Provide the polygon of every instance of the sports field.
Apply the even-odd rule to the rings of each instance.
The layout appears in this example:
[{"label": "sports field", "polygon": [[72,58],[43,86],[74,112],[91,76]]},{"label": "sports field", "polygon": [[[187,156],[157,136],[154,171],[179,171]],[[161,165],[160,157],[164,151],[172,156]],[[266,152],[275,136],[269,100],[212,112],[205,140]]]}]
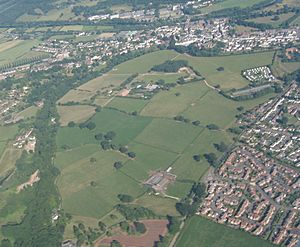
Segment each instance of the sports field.
[{"label": "sports field", "polygon": [[276,246],[269,242],[257,237],[252,236],[248,233],[238,230],[236,230],[227,226],[219,224],[199,216],[194,216],[187,223],[184,230],[175,246],[178,247],[183,247],[187,246],[192,247],[220,247],[218,246],[227,247],[252,247],[254,246],[267,247]]}]

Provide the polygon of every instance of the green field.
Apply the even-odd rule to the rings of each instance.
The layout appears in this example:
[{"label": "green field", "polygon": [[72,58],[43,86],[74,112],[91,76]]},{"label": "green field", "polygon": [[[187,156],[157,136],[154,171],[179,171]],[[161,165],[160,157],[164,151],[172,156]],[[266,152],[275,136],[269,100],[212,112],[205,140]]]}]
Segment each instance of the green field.
[{"label": "green field", "polygon": [[181,114],[192,120],[199,120],[204,125],[211,124],[215,124],[222,128],[227,128],[231,126],[236,119],[235,117],[238,113],[237,107],[242,106],[246,109],[250,109],[268,100],[269,98],[274,96],[274,94],[268,94],[259,98],[250,100],[242,101],[234,101],[224,97],[215,91],[210,90],[206,95],[198,100]]},{"label": "green field", "polygon": [[166,51],[159,51],[147,54],[143,56],[139,57],[136,58],[121,64],[115,67],[109,74],[133,74],[137,73],[142,74],[147,72],[155,65],[160,64],[167,60],[174,59],[178,54],[177,52],[169,50],[164,50]]},{"label": "green field", "polygon": [[105,106],[112,108],[113,108],[130,113],[135,111],[140,112],[145,106],[149,102],[148,100],[138,99],[123,97],[116,97]]},{"label": "green field", "polygon": [[[162,117],[173,117],[179,114],[184,111],[190,106],[203,97],[210,89],[206,86],[205,86],[203,82],[196,82],[185,85],[175,87],[168,91],[164,91],[154,96],[151,100],[141,112],[141,115],[149,116]],[[177,93],[181,94],[179,96],[175,96],[179,94]]]},{"label": "green field", "polygon": [[202,13],[208,13],[213,11],[217,11],[223,9],[237,7],[244,8],[249,7],[255,4],[262,2],[264,0],[224,0],[210,6],[206,7],[202,9]]},{"label": "green field", "polygon": [[172,152],[165,151],[158,148],[145,145],[139,143],[135,143],[134,141],[128,145],[130,150],[136,153],[136,158],[133,160],[129,160],[122,169],[123,172],[131,176],[140,181],[145,180],[149,175],[149,171],[160,170],[164,170],[168,168],[176,158],[178,156]]},{"label": "green field", "polygon": [[279,15],[279,20],[272,20],[272,19],[274,16],[259,17],[254,19],[249,19],[250,22],[252,22],[266,24],[270,24],[275,28],[280,26],[280,24],[287,20],[295,14],[293,13],[287,13]]},{"label": "green field", "polygon": [[11,41],[4,43],[3,42],[0,46],[0,66],[6,64],[13,62],[16,60],[20,59],[36,57],[37,56],[43,54],[43,53],[36,52],[32,52],[31,49],[32,48],[40,42],[36,40],[14,40],[16,41]]},{"label": "green field", "polygon": [[[135,197],[143,193],[142,186],[132,179],[120,172],[115,170],[113,167],[114,161],[126,161],[127,158],[119,153],[112,151],[97,151],[91,155],[70,164],[64,166],[61,170],[61,175],[58,180],[57,184],[63,200],[62,200],[64,209],[71,214],[97,218],[103,216],[112,210],[113,206],[118,203],[117,194],[129,194]],[[91,157],[96,159],[95,163],[90,162]],[[93,180],[96,184],[96,187],[90,184]]]},{"label": "green field", "polygon": [[248,233],[233,229],[227,226],[215,223],[207,219],[198,216],[194,216],[191,220],[187,222],[187,226],[185,226],[184,230],[175,246],[178,247],[183,247],[187,246],[192,247],[220,247],[218,246],[227,247],[251,247],[255,246],[266,247],[276,246],[260,238],[252,236]]},{"label": "green field", "polygon": [[201,131],[201,128],[189,124],[179,123],[173,120],[165,119],[154,119],[143,131],[135,140],[135,142],[140,143],[161,149],[166,151],[171,152],[178,154],[182,152],[193,140]]},{"label": "green field", "polygon": [[[266,53],[261,53],[241,55],[230,56],[210,57],[194,57],[186,55],[180,55],[175,59],[180,60],[187,60],[191,66],[198,71],[205,77],[207,81],[213,85],[220,85],[221,88],[225,90],[234,88],[238,89],[247,86],[249,82],[241,76],[241,71],[246,69],[264,65],[268,65],[271,64],[274,52],[264,52]],[[218,67],[223,67],[225,71],[217,71]]]},{"label": "green field", "polygon": [[59,106],[57,107],[59,115],[60,115],[60,124],[61,122],[62,126],[66,126],[68,123],[72,121],[76,123],[80,123],[85,121],[91,117],[95,114],[95,107],[87,105],[75,105],[71,106]]}]

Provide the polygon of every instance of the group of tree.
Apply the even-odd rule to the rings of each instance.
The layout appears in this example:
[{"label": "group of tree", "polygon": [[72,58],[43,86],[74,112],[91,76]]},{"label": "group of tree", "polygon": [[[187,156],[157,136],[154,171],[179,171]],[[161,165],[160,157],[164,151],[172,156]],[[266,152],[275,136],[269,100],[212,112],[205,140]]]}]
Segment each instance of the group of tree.
[{"label": "group of tree", "polygon": [[185,60],[168,60],[163,63],[158,65],[153,66],[151,69],[152,71],[161,72],[169,73],[174,72],[178,72],[179,69],[183,67],[187,67],[188,66],[188,62]]},{"label": "group of tree", "polygon": [[176,208],[179,213],[183,216],[189,217],[195,214],[200,204],[206,193],[206,189],[204,184],[202,183],[194,183],[188,195],[184,199],[177,203],[176,204]]},{"label": "group of tree", "polygon": [[155,217],[155,213],[151,210],[147,208],[141,206],[135,205],[130,205],[118,204],[116,207],[117,210],[124,216],[126,220],[134,221],[138,221],[139,219],[148,218],[153,218]]}]

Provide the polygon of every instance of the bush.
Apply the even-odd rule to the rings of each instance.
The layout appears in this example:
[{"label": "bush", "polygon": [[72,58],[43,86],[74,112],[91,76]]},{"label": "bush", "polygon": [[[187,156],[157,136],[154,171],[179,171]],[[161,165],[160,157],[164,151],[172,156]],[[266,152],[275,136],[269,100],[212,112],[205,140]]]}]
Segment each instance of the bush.
[{"label": "bush", "polygon": [[146,232],[146,228],[144,224],[140,222],[134,222],[134,225],[137,232],[143,234]]},{"label": "bush", "polygon": [[114,163],[114,168],[116,169],[120,169],[123,165],[121,161],[118,161]]},{"label": "bush", "polygon": [[194,155],[193,158],[195,161],[199,162],[201,158],[200,155]]},{"label": "bush", "polygon": [[68,123],[68,127],[72,127],[71,128],[76,126],[75,122],[73,121],[72,121]]},{"label": "bush", "polygon": [[128,156],[131,158],[135,158],[136,156],[137,155],[133,152],[128,152]]},{"label": "bush", "polygon": [[104,134],[100,133],[95,135],[95,139],[99,141],[103,139],[103,135]]},{"label": "bush", "polygon": [[135,199],[131,196],[126,194],[120,194],[117,196],[120,201],[124,203],[129,203],[133,201]]},{"label": "bush", "polygon": [[114,131],[110,131],[108,132],[104,135],[104,138],[107,140],[112,140],[116,137],[116,133]]},{"label": "bush", "polygon": [[207,128],[210,130],[219,130],[219,126],[218,126],[215,124],[211,124],[207,125]]}]

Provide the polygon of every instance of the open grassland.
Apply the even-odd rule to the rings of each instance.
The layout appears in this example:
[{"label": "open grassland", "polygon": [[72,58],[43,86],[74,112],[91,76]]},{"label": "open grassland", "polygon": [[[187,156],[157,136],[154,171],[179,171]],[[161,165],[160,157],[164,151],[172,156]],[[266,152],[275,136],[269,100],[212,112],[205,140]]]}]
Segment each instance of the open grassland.
[{"label": "open grassland", "polygon": [[264,0],[225,0],[213,4],[213,5],[206,7],[202,9],[202,13],[208,13],[213,11],[217,11],[223,9],[237,7],[244,8],[249,7],[255,4],[262,2]]},{"label": "open grassland", "polygon": [[279,20],[273,20],[271,19],[275,17],[273,16],[260,17],[253,19],[249,19],[249,21],[257,23],[267,24],[271,24],[274,28],[279,27],[281,23],[282,23],[294,15],[294,13],[287,13],[279,15]]},{"label": "open grassland", "polygon": [[168,186],[168,188],[166,192],[167,195],[173,197],[178,198],[178,200],[179,200],[186,197],[190,191],[193,185],[192,181],[178,181],[178,180]]},{"label": "open grassland", "polygon": [[18,126],[16,125],[10,125],[8,126],[0,126],[0,142],[2,141],[6,141],[12,139],[13,139],[17,132],[18,128]]},{"label": "open grassland", "polygon": [[201,129],[190,124],[179,123],[173,120],[165,119],[154,119],[143,131],[135,140],[135,142],[140,143],[151,146],[156,147],[169,152],[180,153],[186,148],[186,146],[190,144],[195,137],[200,133]]},{"label": "open grassland", "polygon": [[112,75],[114,74],[105,74],[105,75],[98,77],[82,85],[77,89],[82,90],[83,90],[96,93],[95,92],[97,91],[110,90],[115,87],[119,86],[124,80],[130,76],[130,74]]},{"label": "open grassland", "polygon": [[[189,180],[198,181],[206,172],[210,166],[206,160],[203,156],[204,154],[212,152],[214,153],[219,157],[222,153],[218,152],[214,146],[214,144],[217,144],[223,141],[225,143],[229,146],[232,142],[231,138],[226,135],[226,132],[220,131],[211,131],[205,128],[196,138],[186,149],[184,153],[172,164],[172,172],[177,175],[179,180]],[[201,160],[198,162],[193,159],[193,155],[201,155]]]},{"label": "open grassland", "polygon": [[297,70],[300,66],[300,62],[287,62],[285,63],[281,62],[280,58],[276,57],[276,58],[271,68],[272,70],[272,71],[276,77],[281,77],[285,74],[291,73]]},{"label": "open grassland", "polygon": [[90,118],[95,112],[95,107],[87,105],[74,105],[72,106],[59,106],[57,107],[59,115],[60,115],[60,122],[62,126],[66,126],[69,122],[74,121],[72,122],[78,123],[83,122]]},{"label": "open grassland", "polygon": [[[38,42],[37,40],[26,40],[22,41],[18,40],[20,41],[11,41],[4,43],[3,42],[0,46],[0,66],[5,64],[10,63],[16,60],[21,59],[34,57],[41,53],[36,53],[32,56],[31,48],[39,43]],[[2,50],[1,52],[1,48],[2,46]]]},{"label": "open grassland", "polygon": [[[249,82],[241,76],[241,71],[246,69],[264,65],[268,65],[271,64],[274,52],[266,52],[262,53],[251,54],[241,55],[228,56],[210,57],[194,57],[186,55],[180,55],[175,59],[180,60],[187,60],[191,66],[198,71],[205,77],[207,81],[213,85],[220,85],[221,88],[225,90],[234,88],[238,89],[247,86]],[[217,71],[218,67],[223,67],[225,71]]]},{"label": "open grassland", "polygon": [[2,154],[0,158],[0,176],[3,175],[5,175],[6,172],[11,169],[14,168],[16,162],[20,157],[22,153],[22,150],[11,147],[7,147]]},{"label": "open grassland", "polygon": [[142,132],[147,125],[151,122],[151,118],[137,116],[133,116],[114,110],[107,109],[103,109],[102,111],[98,113],[90,120],[96,124],[96,128],[92,131],[94,135],[98,133],[105,133],[109,131],[113,131],[117,134],[113,142],[117,144],[126,145]]},{"label": "open grassland", "polygon": [[226,247],[254,247],[252,246],[269,247],[274,246],[274,245],[260,238],[252,236],[248,233],[238,230],[216,223],[204,218],[198,216],[194,216],[187,224],[179,240],[175,246],[178,247],[183,247],[187,246],[192,247],[215,247],[219,246]]},{"label": "open grassland", "polygon": [[[115,161],[126,161],[127,157],[117,152],[111,151],[98,151],[92,155],[84,158],[65,167],[61,171],[61,175],[58,179],[57,184],[61,194],[64,209],[71,214],[97,218],[103,216],[112,210],[113,206],[118,203],[117,194],[129,194],[135,197],[143,193],[143,189],[137,182],[120,172],[115,170],[113,166]],[[95,158],[97,162],[91,163],[90,161],[91,157]],[[94,186],[90,185],[92,181],[96,182]]]},{"label": "open grassland", "polygon": [[136,112],[140,112],[145,106],[149,101],[147,100],[139,99],[124,97],[116,97],[105,106],[112,108],[113,108],[130,113],[136,111]]},{"label": "open grassland", "polygon": [[102,107],[106,105],[111,101],[114,99],[112,98],[97,96],[96,96],[94,101],[93,103],[97,105]]},{"label": "open grassland", "polygon": [[67,127],[60,128],[58,132],[57,139],[57,144],[59,148],[72,148],[80,146],[87,144],[92,144],[97,143],[94,137],[97,134],[101,133],[105,134],[109,131],[114,131],[116,134],[116,138],[112,141],[118,145],[125,145],[132,141],[150,122],[152,120],[149,118],[141,117],[137,116],[133,116],[114,110],[104,109],[98,113],[90,120],[96,124],[96,128],[94,130],[82,129],[75,127],[71,128]]},{"label": "open grassland", "polygon": [[222,128],[226,128],[230,127],[235,120],[235,116],[239,113],[236,107],[242,106],[246,109],[249,109],[266,101],[270,98],[274,96],[274,94],[268,94],[262,97],[250,100],[240,101],[236,101],[226,98],[215,91],[210,90],[205,96],[201,98],[181,114],[192,120],[199,120],[204,125],[211,124],[215,124]]},{"label": "open grassland", "polygon": [[[77,147],[80,147],[86,144],[95,144],[97,143],[92,133],[87,129],[81,129],[77,127],[71,128],[67,127],[63,127],[58,130],[57,138],[57,145],[59,149],[59,150],[68,149],[73,149]],[[85,150],[78,150],[76,151],[84,154],[87,151]]]},{"label": "open grassland", "polygon": [[20,117],[21,117],[25,119],[27,119],[35,116],[39,108],[35,106],[31,106],[27,108],[20,112],[15,116]]},{"label": "open grassland", "polygon": [[147,72],[155,65],[163,63],[164,61],[174,59],[178,54],[177,52],[169,50],[165,50],[163,51],[159,51],[147,54],[123,63],[115,67],[109,74],[133,74],[137,73],[142,74]]},{"label": "open grassland", "polygon": [[145,194],[146,195],[144,195],[136,200],[135,203],[143,206],[152,210],[158,215],[165,216],[165,215],[169,215],[178,216],[179,215],[175,207],[175,205],[177,201],[176,200],[165,197],[158,196]]},{"label": "open grassland", "polygon": [[135,178],[137,180],[142,181],[146,180],[149,176],[150,171],[160,170],[164,170],[168,168],[176,158],[178,156],[172,152],[165,151],[158,148],[133,142],[127,146],[129,146],[129,150],[136,153],[136,157],[134,160],[130,160],[122,167],[122,171],[128,175]]},{"label": "open grassland", "polygon": [[148,73],[141,74],[133,81],[143,81],[148,83],[152,82],[156,82],[159,80],[163,80],[167,83],[176,83],[179,78],[188,75],[185,73],[165,73],[152,72]]},{"label": "open grassland", "polygon": [[195,102],[205,95],[210,89],[206,86],[205,86],[203,82],[195,82],[189,84],[175,87],[168,91],[164,91],[154,96],[151,100],[141,112],[141,115],[149,116],[162,117],[173,117],[177,115],[185,110]]},{"label": "open grassland", "polygon": [[300,26],[300,15],[299,17],[295,19],[292,23],[292,25]]},{"label": "open grassland", "polygon": [[58,102],[59,103],[64,104],[70,102],[82,103],[86,103],[90,101],[93,96],[94,96],[95,92],[92,92],[83,90],[79,90],[73,89],[75,90],[71,90],[61,98]]}]

